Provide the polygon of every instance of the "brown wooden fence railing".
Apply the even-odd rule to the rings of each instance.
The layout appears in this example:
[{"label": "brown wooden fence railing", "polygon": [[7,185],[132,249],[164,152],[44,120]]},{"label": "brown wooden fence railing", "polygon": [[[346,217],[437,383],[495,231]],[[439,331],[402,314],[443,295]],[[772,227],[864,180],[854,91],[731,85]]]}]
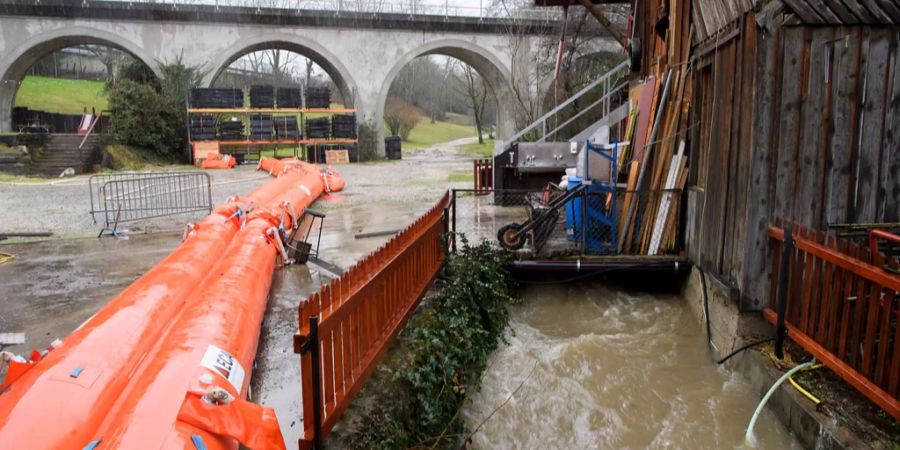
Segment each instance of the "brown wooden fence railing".
[{"label": "brown wooden fence railing", "polygon": [[300,441],[300,449],[320,448],[319,442],[327,435],[358,392],[429,287],[444,263],[447,251],[441,236],[448,231],[449,192],[436,205],[380,248],[301,303],[299,310],[299,329],[294,339],[294,353],[300,353],[304,434]]},{"label": "brown wooden fence railing", "polygon": [[[780,292],[784,297],[784,319],[788,337],[803,348],[896,419],[900,419],[900,330],[898,326],[900,277],[884,269],[884,257],[866,247],[793,224],[780,221],[768,229],[774,255],[769,307],[764,312],[766,319],[777,326],[777,299]],[[792,235],[790,242],[785,242],[785,235]],[[782,271],[782,261],[789,265]]]},{"label": "brown wooden fence railing", "polygon": [[473,160],[474,188],[477,194],[487,194],[493,187],[493,160],[489,158],[487,159]]}]

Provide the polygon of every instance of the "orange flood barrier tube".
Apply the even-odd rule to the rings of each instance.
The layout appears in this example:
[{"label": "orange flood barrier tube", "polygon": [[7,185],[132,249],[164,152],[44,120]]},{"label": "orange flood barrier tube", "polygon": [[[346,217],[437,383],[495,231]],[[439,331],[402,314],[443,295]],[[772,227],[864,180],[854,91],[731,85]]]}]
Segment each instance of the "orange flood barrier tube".
[{"label": "orange flood barrier tube", "polygon": [[[114,448],[191,448],[197,440],[207,449],[236,449],[238,441],[251,448],[285,448],[278,423],[270,409],[256,406],[245,401],[276,257],[283,248],[276,229],[283,219],[285,228],[293,226],[293,218],[286,208],[289,203],[300,213],[324,192],[322,174],[311,170],[295,170],[284,174],[295,180],[293,186],[276,199],[280,207],[254,211],[203,285],[196,301],[182,311],[155,355],[125,392],[122,401],[114,408],[96,436]],[[198,399],[223,390],[235,399],[222,405],[213,405]]]},{"label": "orange flood barrier tube", "polygon": [[[179,313],[194,306],[197,290],[205,286],[201,282],[225,252],[232,248],[232,237],[249,221],[247,212],[257,204],[271,205],[286,190],[292,189],[302,175],[298,173],[286,173],[244,199],[226,203],[200,223],[190,227],[183,244],[161,262],[115,298],[65,340],[59,348],[51,352],[39,363],[3,388],[0,397],[0,448],[83,448],[97,442],[96,429],[107,421],[109,410],[123,402],[122,395],[124,391],[135,392],[132,384],[160,351],[159,343],[174,330],[169,324]],[[253,405],[234,405],[233,410],[248,411]]]},{"label": "orange flood barrier tube", "polygon": [[153,268],[127,288],[65,339],[60,347],[51,352],[37,364],[5,388],[6,392],[0,395],[0,448],[11,445],[15,448],[82,448],[129,380],[131,373],[162,333],[164,326],[184,303],[187,296],[206,275],[208,268],[228,244],[239,226],[235,220],[226,220],[238,210],[238,203],[231,203],[220,207],[197,226],[185,242]]},{"label": "orange flood barrier tube", "polygon": [[227,402],[228,408],[242,406],[247,394],[258,338],[278,249],[270,230],[279,225],[279,217],[268,211],[263,218],[255,211],[244,228],[240,231],[198,293],[197,300],[182,310],[155,354],[125,391],[119,404],[112,410],[94,438],[102,440],[105,448],[190,448],[193,439],[200,439],[207,449],[238,448],[236,439],[252,447],[261,443],[253,439],[261,427],[268,427],[270,439],[262,439],[265,448],[284,448],[277,422],[263,421],[242,415],[235,416],[222,405],[210,404],[209,410],[197,409],[204,403],[190,401],[221,388],[236,400]]}]

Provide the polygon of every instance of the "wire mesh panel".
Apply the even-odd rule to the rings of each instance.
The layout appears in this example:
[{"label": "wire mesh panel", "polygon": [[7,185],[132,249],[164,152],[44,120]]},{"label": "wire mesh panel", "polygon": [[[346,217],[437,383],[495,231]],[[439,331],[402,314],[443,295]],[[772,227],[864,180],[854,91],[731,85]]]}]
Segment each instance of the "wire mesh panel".
[{"label": "wire mesh panel", "polygon": [[680,250],[679,240],[681,201],[681,190],[636,192],[619,190],[614,196],[609,193],[587,192],[584,211],[580,213],[583,218],[585,233],[583,244],[586,255],[644,255],[651,256],[676,253]]},{"label": "wire mesh panel", "polygon": [[456,233],[463,235],[470,241],[486,240],[497,243],[499,232],[511,224],[533,223],[534,227],[528,230],[521,246],[521,250],[533,254],[547,255],[576,250],[577,246],[566,226],[567,219],[565,210],[548,206],[566,192],[561,190],[532,191],[528,190],[480,190],[456,190],[453,212],[453,228]]},{"label": "wire mesh panel", "polygon": [[91,213],[95,222],[103,221],[105,229],[114,229],[117,224],[200,211],[212,212],[211,177],[203,172],[177,173],[128,173],[93,175],[89,181],[91,204]]},{"label": "wire mesh panel", "polygon": [[[491,190],[485,195],[483,190],[454,190],[451,227],[456,234],[462,234],[470,241],[486,240],[498,243],[506,233],[522,230],[523,241],[512,244],[514,250],[541,257],[554,257],[570,255],[659,255],[676,253],[680,250],[681,190],[651,191],[643,193],[628,191],[605,192],[593,191],[589,187],[578,193],[558,189],[549,189],[540,191],[518,190]],[[629,210],[632,218],[627,220]]]}]

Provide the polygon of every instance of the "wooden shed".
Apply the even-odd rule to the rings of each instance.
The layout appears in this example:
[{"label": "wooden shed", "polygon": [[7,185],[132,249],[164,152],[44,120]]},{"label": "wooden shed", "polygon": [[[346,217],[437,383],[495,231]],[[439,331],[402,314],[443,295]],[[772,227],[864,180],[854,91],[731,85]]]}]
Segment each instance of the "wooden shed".
[{"label": "wooden shed", "polygon": [[689,150],[689,175],[686,212],[685,246],[690,257],[699,267],[740,291],[743,310],[759,310],[767,303],[770,258],[767,228],[778,217],[815,229],[828,230],[841,223],[897,222],[900,199],[900,25],[900,1],[807,0],[636,0],[633,39],[640,41],[639,78],[656,77],[663,81],[670,70],[676,83],[664,109],[662,131],[653,151],[664,159],[679,140],[686,140]]}]

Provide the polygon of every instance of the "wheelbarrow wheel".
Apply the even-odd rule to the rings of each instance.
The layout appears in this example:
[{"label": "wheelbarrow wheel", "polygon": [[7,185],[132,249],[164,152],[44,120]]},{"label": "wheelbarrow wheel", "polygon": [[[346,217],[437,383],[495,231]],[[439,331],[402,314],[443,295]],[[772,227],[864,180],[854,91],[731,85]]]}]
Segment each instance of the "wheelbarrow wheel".
[{"label": "wheelbarrow wheel", "polygon": [[525,235],[523,234],[516,236],[520,227],[517,223],[510,223],[500,228],[498,232],[498,239],[502,247],[508,250],[513,251],[521,249],[525,243]]}]

